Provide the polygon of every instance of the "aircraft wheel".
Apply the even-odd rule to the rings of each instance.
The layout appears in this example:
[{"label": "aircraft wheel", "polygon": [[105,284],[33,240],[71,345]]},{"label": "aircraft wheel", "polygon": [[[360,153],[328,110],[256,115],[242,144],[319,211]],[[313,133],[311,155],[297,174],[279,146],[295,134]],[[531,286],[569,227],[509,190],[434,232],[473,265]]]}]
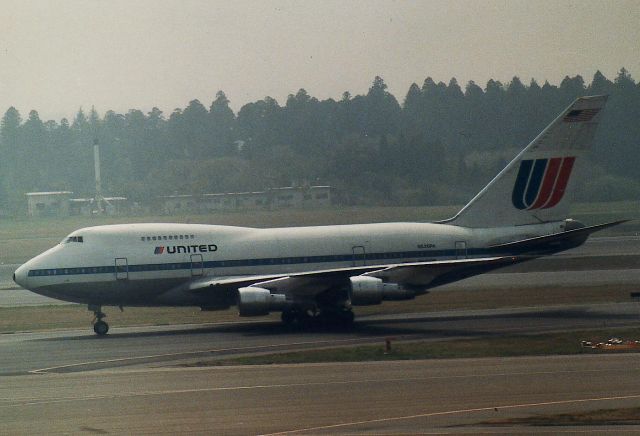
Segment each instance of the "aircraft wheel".
[{"label": "aircraft wheel", "polygon": [[286,310],[281,313],[281,319],[284,324],[288,326],[290,326],[295,322],[297,317],[295,312],[290,310]]},{"label": "aircraft wheel", "polygon": [[356,317],[352,310],[343,310],[343,311],[339,313],[339,318],[338,318],[343,325],[348,326],[352,325],[355,318]]},{"label": "aircraft wheel", "polygon": [[352,310],[346,310],[341,313],[341,319],[344,324],[349,326],[353,324],[354,322],[355,316]]},{"label": "aircraft wheel", "polygon": [[315,319],[315,315],[310,313],[306,310],[301,310],[303,311],[299,311],[296,315],[296,319],[299,326],[303,328],[307,328],[311,326],[313,323]]},{"label": "aircraft wheel", "polygon": [[103,321],[100,320],[95,323],[93,327],[94,328],[94,332],[99,336],[103,336],[107,334],[109,327],[107,323]]}]

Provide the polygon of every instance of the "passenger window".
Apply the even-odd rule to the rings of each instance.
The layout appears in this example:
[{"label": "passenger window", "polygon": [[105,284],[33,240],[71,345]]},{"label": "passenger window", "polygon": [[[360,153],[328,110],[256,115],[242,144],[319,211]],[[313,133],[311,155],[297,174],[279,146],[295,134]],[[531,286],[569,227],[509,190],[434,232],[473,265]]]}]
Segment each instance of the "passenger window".
[{"label": "passenger window", "polygon": [[190,238],[193,239],[195,238],[195,235],[190,235]]},{"label": "passenger window", "polygon": [[167,240],[167,236],[163,236],[163,239],[166,240]]},{"label": "passenger window", "polygon": [[141,237],[141,241],[145,241],[145,237]]},{"label": "passenger window", "polygon": [[179,239],[183,239],[183,235],[181,235],[180,234]]},{"label": "passenger window", "polygon": [[152,239],[153,240],[155,241],[156,240],[156,236],[153,236]]}]

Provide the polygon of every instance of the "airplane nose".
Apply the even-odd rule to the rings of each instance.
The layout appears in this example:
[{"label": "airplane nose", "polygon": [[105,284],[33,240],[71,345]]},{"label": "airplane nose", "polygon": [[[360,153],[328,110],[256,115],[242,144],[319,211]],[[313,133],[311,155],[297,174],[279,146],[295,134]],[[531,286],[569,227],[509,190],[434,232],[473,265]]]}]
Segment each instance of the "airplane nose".
[{"label": "airplane nose", "polygon": [[27,288],[27,284],[28,270],[26,266],[27,265],[23,265],[16,269],[13,275],[13,279],[16,283],[24,288]]}]

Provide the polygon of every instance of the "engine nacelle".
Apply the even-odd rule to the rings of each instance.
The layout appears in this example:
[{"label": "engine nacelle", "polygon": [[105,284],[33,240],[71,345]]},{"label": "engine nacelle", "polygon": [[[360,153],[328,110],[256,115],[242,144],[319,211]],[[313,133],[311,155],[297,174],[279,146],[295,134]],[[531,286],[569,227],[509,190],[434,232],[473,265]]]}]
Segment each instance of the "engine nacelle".
[{"label": "engine nacelle", "polygon": [[375,305],[379,304],[384,300],[406,300],[415,298],[415,292],[404,288],[396,283],[386,283],[382,280],[378,278],[367,276],[356,276],[350,278],[351,285],[349,291],[349,297],[352,305],[359,306]]},{"label": "engine nacelle", "polygon": [[238,289],[237,305],[240,316],[260,316],[267,315],[273,310],[284,310],[287,306],[286,296],[283,294],[273,294],[267,289],[256,287],[244,287]]}]

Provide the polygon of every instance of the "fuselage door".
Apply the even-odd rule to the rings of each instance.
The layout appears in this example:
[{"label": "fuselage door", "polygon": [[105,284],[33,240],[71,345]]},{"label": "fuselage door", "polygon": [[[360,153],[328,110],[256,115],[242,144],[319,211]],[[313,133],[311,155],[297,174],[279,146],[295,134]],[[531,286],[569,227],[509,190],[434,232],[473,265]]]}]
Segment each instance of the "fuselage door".
[{"label": "fuselage door", "polygon": [[455,244],[455,253],[456,259],[466,259],[467,257],[467,246],[465,241],[456,241]]},{"label": "fuselage door", "polygon": [[202,276],[203,274],[203,258],[201,254],[193,254],[190,256],[191,264],[191,275],[194,276]]},{"label": "fuselage door", "polygon": [[365,266],[366,264],[366,254],[365,247],[363,246],[353,246],[352,249],[352,266]]},{"label": "fuselage door", "polygon": [[115,258],[115,274],[116,280],[127,280],[128,278],[128,263],[127,258]]}]

